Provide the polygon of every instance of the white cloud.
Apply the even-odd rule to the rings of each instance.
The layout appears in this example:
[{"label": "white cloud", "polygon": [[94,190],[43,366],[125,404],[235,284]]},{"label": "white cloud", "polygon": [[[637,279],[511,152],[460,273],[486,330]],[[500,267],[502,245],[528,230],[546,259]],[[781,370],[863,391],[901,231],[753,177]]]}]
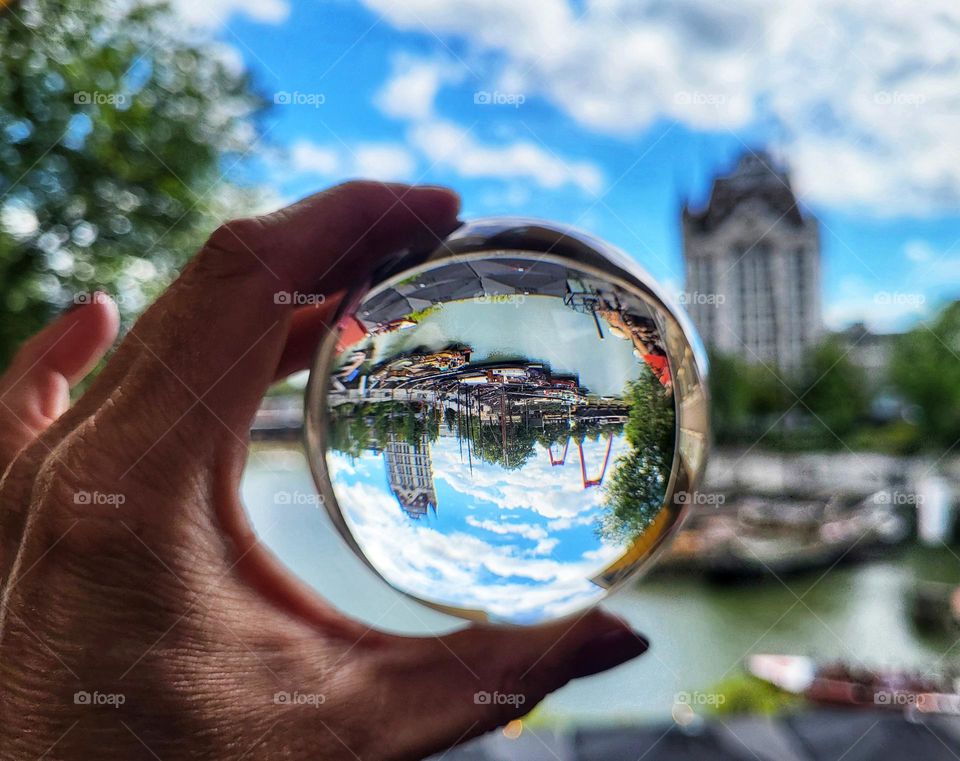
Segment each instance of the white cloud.
[{"label": "white cloud", "polygon": [[277,172],[312,175],[329,180],[359,177],[388,181],[416,179],[417,160],[408,148],[398,143],[359,143],[352,146],[316,144],[308,140],[299,140],[291,146],[288,156],[274,161]]},{"label": "white cloud", "polygon": [[534,142],[522,140],[496,146],[483,144],[467,130],[448,121],[432,120],[412,126],[410,134],[410,143],[423,153],[431,164],[447,168],[466,178],[480,179],[526,180],[548,189],[556,189],[570,185],[596,195],[603,187],[603,174],[594,163],[583,161],[566,161]]},{"label": "white cloud", "polygon": [[536,542],[530,554],[541,556],[550,555],[560,542],[558,538],[549,536],[546,527],[530,524],[513,523],[491,520],[481,520],[472,515],[468,515],[466,521],[468,525],[502,536],[518,536]]},{"label": "white cloud", "polygon": [[286,0],[201,0],[173,0],[172,5],[179,16],[189,24],[206,28],[217,28],[228,22],[233,15],[242,15],[256,22],[275,24],[283,23],[289,17],[290,5]]},{"label": "white cloud", "polygon": [[911,261],[917,263],[926,262],[934,258],[936,254],[933,248],[927,241],[916,239],[907,242],[904,247],[904,255]]},{"label": "white cloud", "polygon": [[276,170],[281,173],[310,174],[329,180],[357,177],[385,180],[417,181],[418,153],[430,165],[446,168],[464,177],[510,181],[508,199],[516,200],[518,182],[523,181],[548,189],[574,186],[591,193],[597,193],[603,186],[603,174],[593,163],[580,161],[565,161],[530,141],[519,141],[497,146],[483,144],[465,130],[450,122],[435,120],[415,123],[408,136],[409,146],[401,143],[361,143],[350,145],[318,144],[308,140],[299,140],[292,145],[286,157],[274,161]]},{"label": "white cloud", "polygon": [[[339,504],[355,538],[374,567],[395,586],[424,599],[460,606],[485,609],[500,617],[514,621],[568,613],[600,599],[605,591],[588,580],[621,552],[617,547],[600,545],[577,560],[565,562],[535,555],[549,553],[555,545],[555,539],[544,539],[532,553],[525,553],[517,548],[489,543],[478,536],[461,531],[445,532],[442,522],[434,525],[424,521],[412,521],[403,514],[394,497],[382,486],[365,483],[336,483]],[[527,583],[517,583],[511,579],[524,579]]]},{"label": "white cloud", "polygon": [[960,38],[960,6],[950,0],[934,0],[920,4],[861,2],[857,0],[742,0],[721,4],[700,0],[681,0],[667,4],[653,0],[591,0],[582,14],[565,0],[525,3],[514,0],[466,0],[456,3],[426,0],[364,0],[365,4],[395,26],[468,42],[468,50],[492,56],[500,65],[495,80],[477,84],[544,98],[587,128],[613,134],[638,135],[660,118],[673,119],[702,130],[739,130],[769,116],[781,125],[779,142],[794,167],[797,189],[808,200],[882,213],[917,214],[960,209]]},{"label": "white cloud", "polygon": [[[534,453],[521,470],[508,471],[498,466],[474,464],[472,468],[451,448],[435,445],[432,450],[434,477],[471,499],[496,505],[501,511],[516,511],[521,515],[549,519],[547,526],[551,531],[589,525],[596,522],[603,500],[602,489],[584,489],[576,445],[572,445],[563,466],[552,466],[547,452],[540,444],[536,444]],[[605,441],[584,443],[586,466],[591,475],[603,461]],[[617,437],[612,447],[608,478],[618,457],[626,451],[627,446],[623,437]],[[534,494],[529,487],[532,483],[540,485]]]},{"label": "white cloud", "polygon": [[402,54],[394,59],[392,76],[374,98],[375,105],[387,116],[411,122],[406,141],[431,164],[451,170],[463,177],[502,180],[508,183],[512,193],[507,203],[517,201],[519,181],[549,189],[555,189],[570,185],[595,194],[602,188],[603,174],[597,165],[591,162],[564,159],[531,140],[506,141],[498,144],[486,144],[460,126],[436,116],[434,105],[441,85],[461,81],[466,73],[464,66],[458,61],[418,58]]},{"label": "white cloud", "polygon": [[499,211],[508,208],[521,210],[527,207],[534,195],[533,190],[526,184],[521,181],[514,180],[506,183],[505,187],[483,193],[479,200],[483,205]]},{"label": "white cloud", "polygon": [[399,145],[387,144],[360,144],[355,150],[353,158],[353,174],[360,177],[370,177],[380,179],[415,179],[414,174],[417,162],[409,150]]},{"label": "white cloud", "polygon": [[393,61],[393,75],[375,97],[374,102],[383,113],[393,118],[422,120],[432,116],[435,99],[441,84],[458,81],[462,75],[461,68],[447,61],[428,59],[419,59],[408,56],[399,56]]},{"label": "white cloud", "polygon": [[544,527],[531,524],[507,523],[490,519],[484,520],[479,519],[472,515],[468,515],[466,521],[468,525],[500,535],[508,536],[513,535],[536,541],[547,538],[547,533]]},{"label": "white cloud", "polygon": [[857,277],[849,277],[840,282],[840,295],[825,311],[824,321],[830,329],[839,330],[854,322],[863,322],[872,330],[879,332],[889,332],[902,329],[903,324],[923,317],[928,313],[930,305],[924,293],[919,289],[910,287],[910,278],[905,279],[898,289],[880,289]]},{"label": "white cloud", "polygon": [[338,171],[341,164],[339,152],[327,146],[321,146],[306,140],[302,140],[295,143],[290,150],[290,162],[294,171],[298,172],[322,175],[333,175]]}]

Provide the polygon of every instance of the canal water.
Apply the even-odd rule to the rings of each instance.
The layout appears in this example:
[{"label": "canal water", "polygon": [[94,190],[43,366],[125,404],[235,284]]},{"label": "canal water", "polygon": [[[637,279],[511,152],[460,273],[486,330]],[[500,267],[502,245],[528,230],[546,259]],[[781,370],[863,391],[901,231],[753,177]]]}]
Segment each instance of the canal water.
[{"label": "canal water", "polygon": [[[909,618],[909,592],[915,580],[924,579],[960,583],[960,549],[908,546],[877,559],[787,578],[753,581],[734,586],[718,586],[698,578],[653,575],[614,596],[604,605],[626,618],[652,641],[651,650],[643,657],[612,672],[572,683],[549,698],[541,708],[544,718],[585,724],[667,719],[678,693],[708,692],[715,683],[741,672],[744,657],[752,653],[795,653],[875,667],[934,669],[960,664],[960,640],[951,636],[925,637],[914,631]],[[304,580],[345,612],[376,627],[403,633],[430,633],[458,628],[462,624],[415,603],[389,588],[352,554],[336,533],[316,495],[303,453],[296,447],[259,445],[253,450],[244,479],[243,496],[253,524],[261,538]]]}]

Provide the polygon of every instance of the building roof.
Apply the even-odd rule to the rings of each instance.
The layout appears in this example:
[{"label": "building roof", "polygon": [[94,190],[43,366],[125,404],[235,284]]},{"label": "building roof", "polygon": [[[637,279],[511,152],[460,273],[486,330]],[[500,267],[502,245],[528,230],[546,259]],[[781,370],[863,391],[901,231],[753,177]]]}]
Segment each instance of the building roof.
[{"label": "building roof", "polygon": [[792,188],[787,172],[775,163],[767,153],[761,151],[743,153],[732,173],[714,178],[708,205],[703,209],[695,212],[685,205],[683,212],[684,224],[702,233],[709,232],[717,228],[742,205],[749,201],[758,200],[766,204],[774,216],[799,227],[806,221]]},{"label": "building roof", "polygon": [[402,490],[394,490],[394,494],[398,500],[401,507],[408,516],[417,519],[426,514],[431,507],[436,514],[437,508],[435,495],[422,490],[415,491]]},{"label": "building roof", "polygon": [[872,331],[862,322],[857,322],[850,325],[846,328],[836,333],[836,335],[839,339],[852,346],[860,346],[864,347],[882,345],[889,345],[899,339],[902,334],[898,333],[877,333]]}]

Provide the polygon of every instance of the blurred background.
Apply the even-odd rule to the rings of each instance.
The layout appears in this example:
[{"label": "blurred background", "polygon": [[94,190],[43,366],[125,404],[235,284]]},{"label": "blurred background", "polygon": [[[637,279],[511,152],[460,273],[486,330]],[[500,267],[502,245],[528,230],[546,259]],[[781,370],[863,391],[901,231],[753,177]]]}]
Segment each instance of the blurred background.
[{"label": "blurred background", "polygon": [[[652,727],[644,746],[637,731],[622,741],[634,749],[720,742],[718,732],[737,726],[729,757],[770,743],[735,722],[756,714],[792,717],[791,736],[803,737],[805,713],[819,706],[858,706],[868,718],[957,713],[954,672],[960,660],[960,547],[955,517],[960,466],[960,13],[954,4],[844,1],[568,0],[233,0],[146,2],[0,0],[0,366],[23,339],[61,311],[103,289],[117,299],[127,326],[222,220],[274,208],[352,176],[451,185],[463,196],[464,217],[513,213],[570,223],[622,247],[688,309],[710,354],[715,446],[705,489],[691,507],[692,518],[655,573],[609,601],[655,643],[640,662],[564,688],[496,741],[524,747],[524,757],[568,757],[569,730],[603,726]],[[295,571],[351,614],[395,631],[430,632],[456,625],[390,591],[344,548],[317,502],[299,441],[302,376],[276,388],[257,421],[243,495],[257,529]],[[883,718],[846,731],[835,752],[886,746]],[[960,744],[926,729],[940,753]]]}]

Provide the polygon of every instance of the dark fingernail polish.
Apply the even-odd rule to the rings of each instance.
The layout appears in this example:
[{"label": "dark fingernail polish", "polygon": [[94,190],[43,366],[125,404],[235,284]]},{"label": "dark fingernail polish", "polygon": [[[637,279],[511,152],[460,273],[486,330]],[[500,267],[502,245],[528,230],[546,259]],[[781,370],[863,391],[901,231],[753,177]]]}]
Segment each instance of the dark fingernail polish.
[{"label": "dark fingernail polish", "polygon": [[578,655],[575,667],[575,676],[586,676],[601,672],[619,665],[643,654],[649,649],[650,644],[647,638],[629,629],[626,628],[605,634],[587,643]]},{"label": "dark fingernail polish", "polygon": [[625,657],[635,657],[647,651],[650,646],[649,640],[644,636],[630,629],[626,629],[619,632],[616,632],[606,635],[602,639],[606,642],[614,649],[625,654]]}]

